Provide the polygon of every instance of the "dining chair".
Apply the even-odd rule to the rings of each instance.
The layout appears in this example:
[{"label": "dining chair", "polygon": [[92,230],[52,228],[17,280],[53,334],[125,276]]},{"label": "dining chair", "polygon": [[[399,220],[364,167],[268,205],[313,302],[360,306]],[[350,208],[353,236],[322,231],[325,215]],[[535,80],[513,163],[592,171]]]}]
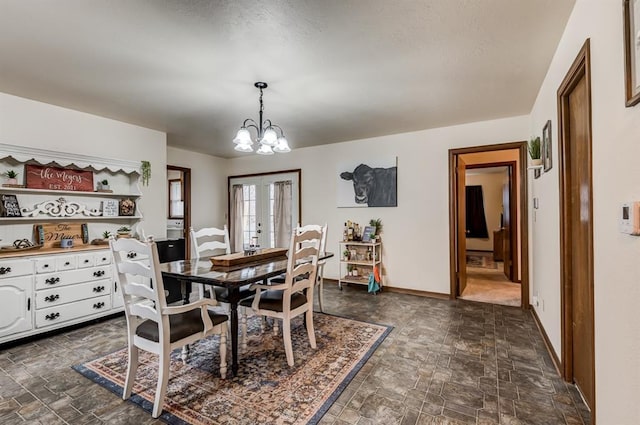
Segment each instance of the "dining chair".
[{"label": "dining chair", "polygon": [[[190,230],[192,250],[197,261],[204,253],[213,254],[215,250],[220,251],[224,250],[225,254],[231,254],[228,229],[226,223],[222,229],[212,228],[203,228],[197,231],[192,228]],[[226,311],[229,311],[228,298],[228,289],[221,287],[207,286],[198,283],[199,297],[201,300],[207,291],[210,295],[210,297],[217,300],[219,304],[224,304]],[[252,295],[253,291],[249,290],[249,284],[240,288],[240,298]],[[217,240],[212,238],[218,238]]]},{"label": "dining chair", "polygon": [[[241,300],[240,305],[251,308],[258,315],[282,320],[283,338],[288,366],[294,366],[294,361],[291,337],[291,319],[303,314],[305,315],[306,328],[311,348],[316,348],[316,343],[313,322],[313,294],[317,274],[319,249],[322,237],[322,226],[310,225],[295,229],[291,238],[287,262],[287,270],[284,283],[278,284],[252,284],[251,289],[257,290],[254,296]],[[247,326],[246,321],[246,313],[243,311],[242,330],[242,340],[246,341]]]},{"label": "dining chair", "polygon": [[[318,260],[318,269],[317,274],[316,285],[315,285],[318,290],[318,300],[319,308],[320,312],[324,312],[324,308],[323,285],[324,282],[323,277],[324,267],[326,263],[326,260]],[[326,223],[322,226],[316,225],[309,225],[309,228],[314,228],[322,232],[322,238],[320,244],[320,253],[324,253],[326,249],[326,243],[328,226]],[[282,275],[271,279],[272,284],[279,284],[284,283],[285,277],[286,276]]]},{"label": "dining chair", "polygon": [[[114,260],[114,266],[123,296],[128,335],[128,360],[127,373],[122,397],[126,400],[131,394],[139,362],[139,348],[158,355],[158,378],[152,415],[155,419],[161,414],[169,376],[171,351],[215,334],[220,335],[220,374],[223,380],[226,376],[226,345],[228,316],[210,311],[208,307],[217,305],[215,300],[203,299],[184,305],[176,306],[167,306],[156,244],[151,239],[144,243],[130,238],[117,240],[110,238],[110,246]],[[134,261],[126,255],[132,252],[149,257],[149,262]],[[187,360],[183,354],[183,361]]]}]

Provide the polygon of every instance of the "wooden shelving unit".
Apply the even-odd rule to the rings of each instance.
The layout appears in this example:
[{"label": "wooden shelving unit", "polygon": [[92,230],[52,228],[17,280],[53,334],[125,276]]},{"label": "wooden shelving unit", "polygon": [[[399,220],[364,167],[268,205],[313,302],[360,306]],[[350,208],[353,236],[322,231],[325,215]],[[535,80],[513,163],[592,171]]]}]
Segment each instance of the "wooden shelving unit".
[{"label": "wooden shelving unit", "polygon": [[[370,273],[373,273],[373,268],[377,266],[380,273],[380,281],[379,283],[381,290],[383,286],[382,277],[382,242],[367,242],[345,241],[340,241],[340,277],[338,281],[340,290],[343,283],[368,284]],[[353,270],[357,270],[357,275],[350,274],[350,269],[353,274]],[[348,257],[343,254],[347,251],[350,253]]]}]

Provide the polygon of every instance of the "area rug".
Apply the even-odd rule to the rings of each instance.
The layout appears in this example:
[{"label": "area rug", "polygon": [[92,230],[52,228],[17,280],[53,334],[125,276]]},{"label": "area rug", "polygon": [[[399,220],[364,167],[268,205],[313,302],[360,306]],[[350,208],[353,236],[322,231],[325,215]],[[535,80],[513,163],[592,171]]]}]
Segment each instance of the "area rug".
[{"label": "area rug", "polygon": [[497,263],[493,259],[493,252],[471,251],[473,252],[467,252],[466,256],[466,260],[467,266],[472,267],[484,268],[491,269],[497,269]]},{"label": "area rug", "polygon": [[[247,352],[240,354],[238,376],[221,379],[219,372],[219,338],[211,337],[194,344],[186,366],[180,359],[180,349],[172,353],[168,388],[161,419],[171,424],[316,424],[393,328],[320,313],[314,313],[314,319],[317,348],[311,350],[301,316],[292,321],[292,338],[295,364],[292,368],[287,365],[281,333],[275,336],[269,327],[264,334],[260,333],[260,318],[250,317]],[[123,349],[80,365],[72,366],[75,370],[121,397],[127,367],[127,349]],[[152,408],[157,380],[157,356],[140,351],[140,364],[130,400],[149,412]],[[230,352],[227,358],[230,364]]]}]

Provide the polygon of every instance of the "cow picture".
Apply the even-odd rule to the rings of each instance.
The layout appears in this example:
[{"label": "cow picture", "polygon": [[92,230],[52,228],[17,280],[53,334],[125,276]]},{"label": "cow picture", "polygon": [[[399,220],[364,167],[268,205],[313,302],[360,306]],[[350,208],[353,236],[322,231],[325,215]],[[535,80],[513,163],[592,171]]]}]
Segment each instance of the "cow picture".
[{"label": "cow picture", "polygon": [[[361,163],[350,171],[343,171],[339,173],[339,178],[344,182],[339,185],[338,202],[338,206],[381,207],[397,207],[397,166],[385,167],[377,167]],[[351,188],[347,189],[347,186],[343,183],[351,183]]]}]

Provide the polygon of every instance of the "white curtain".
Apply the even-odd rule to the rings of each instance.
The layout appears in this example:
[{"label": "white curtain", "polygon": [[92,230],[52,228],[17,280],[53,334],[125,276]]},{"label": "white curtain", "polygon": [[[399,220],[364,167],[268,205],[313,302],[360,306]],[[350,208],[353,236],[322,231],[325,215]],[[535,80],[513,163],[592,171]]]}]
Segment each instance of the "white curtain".
[{"label": "white curtain", "polygon": [[231,234],[230,236],[231,252],[238,252],[242,251],[244,247],[243,244],[243,208],[244,202],[243,189],[243,185],[233,185],[231,193],[231,203],[230,220],[231,228],[230,230]]},{"label": "white curtain", "polygon": [[292,224],[292,181],[281,181],[274,183],[274,217],[275,247],[288,248],[293,227]]}]

